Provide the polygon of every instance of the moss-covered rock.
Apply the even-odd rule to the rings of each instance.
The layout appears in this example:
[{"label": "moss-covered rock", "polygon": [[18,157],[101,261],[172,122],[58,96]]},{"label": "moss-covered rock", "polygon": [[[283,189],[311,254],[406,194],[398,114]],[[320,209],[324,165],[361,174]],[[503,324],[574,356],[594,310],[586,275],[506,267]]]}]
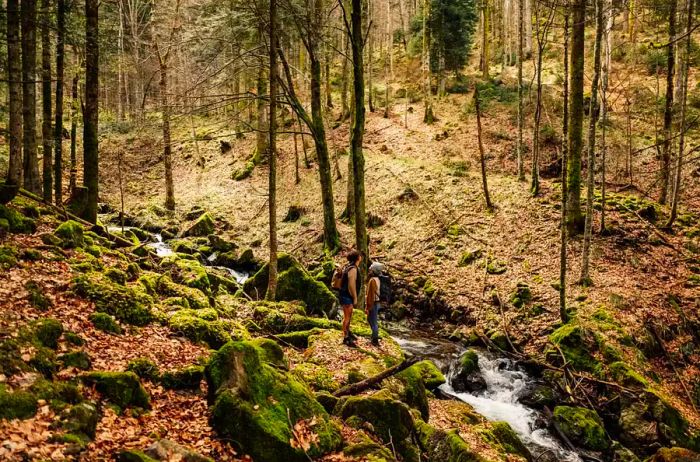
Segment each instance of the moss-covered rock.
[{"label": "moss-covered rock", "polygon": [[128,279],[127,274],[122,270],[118,268],[113,267],[109,268],[105,271],[105,276],[112,281],[116,283],[121,285],[125,285]]},{"label": "moss-covered rock", "polygon": [[[589,330],[579,325],[572,321],[562,326],[549,335],[549,340],[560,348],[567,362],[571,363],[576,369],[591,372],[597,374],[601,372],[602,364],[591,354],[598,349],[595,335]],[[561,357],[558,351],[551,353],[553,360],[561,362]]]},{"label": "moss-covered rock", "polygon": [[55,349],[58,347],[58,341],[63,333],[63,326],[60,321],[50,318],[45,318],[36,322],[34,326],[34,336],[40,344],[48,348]]},{"label": "moss-covered rock", "polygon": [[298,348],[307,348],[309,344],[309,338],[314,335],[317,335],[323,332],[323,329],[317,328],[313,328],[313,329],[301,331],[297,331],[285,333],[279,333],[276,337],[285,344],[288,344]]},{"label": "moss-covered rock", "polygon": [[91,361],[89,355],[84,351],[73,351],[62,355],[58,357],[59,362],[61,362],[64,367],[74,367],[78,369],[85,370],[89,370],[91,367]]},{"label": "moss-covered rock", "polygon": [[0,247],[0,269],[7,270],[11,268],[16,266],[18,262],[16,257],[18,256],[17,251],[13,246],[4,245]]},{"label": "moss-covered rock", "polygon": [[434,390],[446,382],[444,375],[431,360],[423,360],[410,367],[417,371],[421,377],[427,390]]},{"label": "moss-covered rock", "polygon": [[385,443],[400,442],[410,437],[414,427],[414,422],[410,412],[408,406],[400,401],[394,399],[385,391],[381,391],[369,396],[354,396],[341,399],[337,406],[340,417],[347,421],[352,418],[357,418],[361,422],[371,422],[375,432]]},{"label": "moss-covered rock", "polygon": [[37,398],[32,394],[28,392],[19,390],[13,391],[6,389],[4,385],[0,383],[0,419],[25,419],[33,416],[37,410]]},{"label": "moss-covered rock", "polygon": [[206,308],[210,306],[209,299],[201,290],[175,283],[168,275],[161,275],[157,273],[150,272],[146,272],[139,277],[138,281],[150,295],[158,295],[168,297],[181,297],[187,300],[191,308],[196,309]]},{"label": "moss-covered rock", "polygon": [[601,451],[606,449],[611,445],[601,419],[595,411],[585,408],[565,406],[557,406],[554,410],[554,420],[561,430],[573,443],[578,445],[583,448],[592,450]]},{"label": "moss-covered rock", "polygon": [[138,450],[124,450],[117,454],[116,458],[117,462],[160,462],[157,460],[152,458],[147,455],[142,451]]},{"label": "moss-covered rock", "polygon": [[530,288],[526,283],[519,282],[516,287],[515,291],[511,295],[510,299],[510,303],[517,308],[521,308],[532,301],[532,293]]},{"label": "moss-covered rock", "polygon": [[471,448],[459,435],[456,430],[450,431],[446,431],[438,429],[420,420],[416,420],[416,431],[421,448],[426,454],[429,460],[449,462],[486,462],[486,460],[479,455],[478,451]]},{"label": "moss-covered rock", "polygon": [[65,248],[75,248],[85,246],[84,234],[84,230],[81,224],[72,220],[68,220],[60,225],[54,232],[55,236],[61,239],[61,246]]},{"label": "moss-covered rock", "polygon": [[36,224],[34,220],[25,216],[18,211],[10,207],[4,205],[0,205],[0,219],[3,219],[7,221],[7,226],[11,233],[22,234],[30,234],[36,232]]},{"label": "moss-covered rock", "polygon": [[456,392],[474,392],[486,389],[486,383],[480,372],[478,355],[475,350],[469,349],[461,357],[459,361],[459,366],[456,372],[452,378],[452,385]]},{"label": "moss-covered rock", "polygon": [[648,462],[696,462],[700,461],[700,454],[683,448],[674,447],[672,448],[660,448],[657,452]]},{"label": "moss-covered rock", "polygon": [[470,250],[463,253],[460,257],[458,264],[459,267],[465,267],[470,265],[480,258],[481,258],[482,254],[483,253],[481,249],[476,249],[474,250]]},{"label": "moss-covered rock", "polygon": [[[168,321],[169,327],[175,332],[181,334],[193,342],[204,342],[212,348],[219,348],[232,339],[246,339],[249,335],[245,329],[234,321],[226,320],[211,320],[203,319],[200,315],[200,310],[183,309],[177,312],[170,317]],[[209,311],[201,310],[205,316]]]},{"label": "moss-covered rock", "polygon": [[46,297],[42,288],[37,282],[33,281],[28,281],[25,285],[25,289],[28,293],[27,299],[30,304],[35,308],[41,311],[46,311],[53,305],[50,299]]},{"label": "moss-covered rock", "polygon": [[299,305],[278,305],[274,308],[269,308],[265,306],[257,306],[254,311],[253,318],[259,328],[267,332],[276,333],[285,333],[303,331],[307,331],[315,329],[341,329],[340,323],[336,321],[331,321],[325,318],[316,318],[303,315],[293,311],[294,307]]},{"label": "moss-covered rock", "polygon": [[90,438],[94,438],[96,429],[100,416],[99,412],[95,404],[88,402],[83,402],[70,407],[63,418],[60,426],[66,431],[72,434],[84,435]]},{"label": "moss-covered rock", "polygon": [[307,451],[309,456],[316,457],[336,449],[341,441],[338,429],[310,390],[290,373],[283,372],[269,365],[263,360],[264,354],[259,347],[250,342],[230,342],[214,354],[206,370],[207,380],[210,392],[216,397],[212,410],[212,425],[222,437],[236,441],[242,451],[257,460],[282,460],[294,462],[307,460],[307,455],[292,443],[294,438],[290,424],[315,423],[311,429],[318,437]]},{"label": "moss-covered rock", "polygon": [[614,379],[616,381],[622,385],[628,387],[646,388],[648,385],[648,381],[641,375],[633,369],[628,364],[621,361],[617,361],[609,365],[610,373]]},{"label": "moss-covered rock", "polygon": [[202,264],[195,260],[176,258],[171,267],[171,277],[174,282],[193,288],[198,289],[207,294],[210,289],[210,282],[206,270]]},{"label": "moss-covered rock", "polygon": [[165,439],[161,439],[147,448],[144,452],[149,456],[160,461],[203,462],[214,462],[213,460],[203,456],[193,451],[170,440]]},{"label": "moss-covered rock", "polygon": [[507,422],[499,421],[491,422],[491,427],[490,431],[493,436],[504,449],[506,453],[519,455],[523,457],[527,460],[531,460],[533,459],[532,455],[528,449],[512,428]]},{"label": "moss-covered rock", "polygon": [[87,384],[93,386],[106,398],[112,403],[121,408],[132,406],[149,409],[150,407],[150,402],[148,394],[141,384],[137,375],[132,372],[91,372],[81,376],[81,379]]},{"label": "moss-covered rock", "polygon": [[96,329],[106,332],[116,334],[122,334],[122,329],[115,319],[107,313],[95,312],[89,316],[90,321],[92,322]]},{"label": "moss-covered rock", "polygon": [[126,371],[133,372],[140,378],[144,380],[155,381],[159,379],[160,373],[158,366],[150,359],[141,357],[132,360],[127,364]]},{"label": "moss-covered rock", "polygon": [[85,345],[86,342],[84,338],[78,334],[74,332],[68,331],[69,332],[64,332],[64,337],[66,341],[67,342],[72,345],[80,347],[81,346]]},{"label": "moss-covered rock", "polygon": [[75,294],[83,296],[94,302],[97,311],[110,314],[122,322],[139,326],[145,325],[153,320],[152,307],[153,300],[143,289],[140,285],[134,285],[122,286],[112,281],[99,272],[91,272],[77,276],[73,282]]},{"label": "moss-covered rock", "polygon": [[183,236],[188,237],[205,237],[209,235],[214,233],[214,221],[212,217],[209,213],[204,213],[198,218],[183,232]]},{"label": "moss-covered rock", "polygon": [[164,388],[168,389],[183,390],[195,390],[200,388],[200,384],[204,377],[204,366],[190,366],[183,369],[172,371],[165,371],[160,377],[160,382]]},{"label": "moss-covered rock", "polygon": [[35,349],[29,363],[33,368],[49,379],[52,378],[57,369],[56,356],[54,350],[41,346]]}]

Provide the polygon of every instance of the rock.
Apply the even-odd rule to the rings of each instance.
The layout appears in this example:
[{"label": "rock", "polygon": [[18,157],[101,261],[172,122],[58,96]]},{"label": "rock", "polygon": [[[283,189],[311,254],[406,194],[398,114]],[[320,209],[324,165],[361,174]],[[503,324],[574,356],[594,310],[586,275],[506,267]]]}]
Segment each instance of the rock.
[{"label": "rock", "polygon": [[122,333],[122,329],[113,317],[105,313],[96,312],[91,314],[89,318],[91,322],[92,322],[96,329],[109,333],[120,334]]},{"label": "rock", "polygon": [[200,384],[204,377],[204,366],[190,366],[183,369],[172,371],[165,371],[160,377],[160,382],[163,387],[167,389],[182,390],[196,390],[200,388]]},{"label": "rock", "polygon": [[491,433],[508,454],[515,454],[523,457],[529,461],[534,460],[529,450],[521,440],[512,428],[507,422],[499,421],[491,423]]},{"label": "rock", "polygon": [[110,268],[105,271],[105,276],[114,282],[121,285],[125,285],[128,278],[125,272],[117,268]]},{"label": "rock", "polygon": [[521,308],[532,301],[532,293],[530,287],[526,283],[518,282],[516,288],[516,290],[512,293],[509,301],[513,306],[517,308]]},{"label": "rock", "polygon": [[125,408],[129,406],[134,406],[149,409],[150,405],[149,395],[142,386],[137,375],[131,372],[91,372],[81,376],[81,378],[86,384],[94,386],[101,394],[111,402],[121,408]]},{"label": "rock", "polygon": [[174,259],[174,264],[171,268],[171,276],[174,282],[185,285],[192,288],[198,289],[206,294],[210,289],[210,282],[205,267],[200,263],[198,261],[180,258]]},{"label": "rock", "polygon": [[295,222],[299,220],[306,212],[305,208],[299,205],[290,205],[286,214],[282,222]]},{"label": "rock", "polygon": [[602,420],[595,411],[586,408],[563,406],[557,406],[553,411],[554,421],[560,428],[563,433],[575,444],[585,449],[600,451],[606,450],[610,446],[610,442],[604,428]]},{"label": "rock", "polygon": [[167,462],[173,461],[186,462],[213,462],[213,460],[203,456],[187,448],[167,439],[161,439],[153,444],[143,452],[148,456],[158,461]]},{"label": "rock", "polygon": [[77,222],[72,220],[68,220],[60,225],[54,232],[55,236],[61,239],[61,246],[64,248],[74,248],[81,247],[85,244],[82,225]]},{"label": "rock", "polygon": [[6,228],[12,233],[19,234],[33,234],[36,230],[36,222],[30,218],[26,217],[18,211],[4,205],[0,205],[0,218],[7,222]]},{"label": "rock", "polygon": [[546,407],[551,407],[561,400],[561,397],[555,389],[549,386],[541,384],[536,384],[535,386],[529,387],[524,395],[520,397],[519,401],[527,406],[539,409]]},{"label": "rock", "polygon": [[89,370],[91,367],[91,361],[89,356],[86,352],[82,351],[73,351],[62,355],[58,357],[59,362],[63,363],[63,367],[74,367],[78,369],[85,370]]},{"label": "rock", "polygon": [[444,375],[431,360],[423,360],[413,365],[408,369],[416,370],[422,379],[426,389],[430,390],[434,390],[446,382]]},{"label": "rock", "polygon": [[661,448],[648,462],[700,462],[700,454],[694,452],[683,448],[674,447],[672,448]]},{"label": "rock", "polygon": [[[550,334],[549,338],[552,343],[559,346],[567,361],[571,363],[576,369],[596,373],[601,372],[602,366],[598,360],[591,353],[597,350],[597,344],[594,334],[589,330],[572,322],[562,326]],[[561,365],[562,358],[558,351],[552,350],[551,355],[552,360]]]},{"label": "rock", "polygon": [[626,363],[620,361],[616,361],[609,365],[610,374],[611,374],[615,381],[626,387],[633,388],[646,388],[648,385],[648,381]]},{"label": "rock", "polygon": [[34,335],[40,344],[48,348],[55,349],[58,347],[58,341],[63,333],[63,326],[60,321],[50,318],[45,318],[40,320],[35,324],[34,331]]},{"label": "rock", "polygon": [[184,218],[187,220],[195,220],[197,219],[206,213],[206,210],[202,208],[202,207],[198,205],[193,205],[189,211],[185,213]]},{"label": "rock", "polygon": [[612,452],[612,462],[640,462],[640,460],[633,452],[616,441],[613,441],[611,448]]},{"label": "rock", "polygon": [[398,200],[401,202],[412,202],[418,200],[419,196],[412,188],[408,187],[406,187],[402,193],[398,196]]},{"label": "rock", "polygon": [[9,420],[16,419],[26,419],[31,417],[37,412],[37,400],[35,396],[28,392],[20,390],[14,391],[10,391],[6,389],[4,384],[0,384],[0,419],[5,419]]},{"label": "rock", "polygon": [[[226,320],[219,320],[218,316],[214,310],[202,310],[183,309],[175,313],[169,318],[168,325],[171,330],[182,335],[193,342],[199,343],[204,342],[212,348],[219,348],[229,341],[233,338],[240,339],[249,337],[247,331],[241,326],[234,321]],[[213,312],[213,318],[210,316]]]},{"label": "rock", "polygon": [[214,223],[213,219],[209,213],[205,211],[205,213],[195,220],[193,224],[186,230],[184,231],[183,236],[186,237],[198,237],[202,236],[205,237],[209,235],[214,233]]},{"label": "rock", "polygon": [[[301,462],[320,456],[336,449],[341,441],[339,430],[308,387],[291,374],[272,367],[264,360],[265,354],[261,348],[250,342],[230,342],[215,353],[206,368],[206,374],[210,396],[213,400],[211,424],[221,437],[235,441],[240,450],[258,460]],[[303,426],[315,420],[312,431],[319,437],[316,441],[311,442],[307,454],[296,446],[290,423]]]},{"label": "rock", "polygon": [[231,143],[225,140],[220,140],[220,152],[223,154],[225,154],[231,151],[232,148]]},{"label": "rock", "polygon": [[176,283],[166,274],[160,274],[152,272],[145,272],[139,277],[138,281],[148,294],[169,297],[179,297],[186,299],[191,308],[196,309],[208,308],[210,305],[208,297],[201,290]]},{"label": "rock", "polygon": [[117,319],[126,323],[141,326],[148,324],[153,319],[152,308],[153,300],[139,285],[129,286],[123,286],[115,283],[99,272],[92,271],[85,274],[80,275],[73,280],[73,287],[76,294],[85,297],[94,302],[97,311],[112,315]]},{"label": "rock", "polygon": [[456,430],[448,431],[438,429],[420,420],[416,420],[416,431],[420,445],[430,461],[453,461],[457,462],[464,461],[484,461],[477,451],[472,450],[468,444],[460,437]]},{"label": "rock", "polygon": [[414,422],[408,406],[400,401],[394,399],[384,390],[369,396],[354,396],[342,398],[338,405],[338,414],[351,425],[358,426],[365,422],[369,422],[373,427],[373,432],[386,443],[399,443],[409,438],[414,429]]},{"label": "rock", "polygon": [[62,242],[61,238],[52,233],[43,233],[39,235],[39,237],[44,244],[50,246],[59,246]]},{"label": "rock", "polygon": [[458,262],[458,267],[465,267],[470,265],[476,261],[477,259],[481,258],[482,254],[483,253],[481,249],[475,249],[464,252]]},{"label": "rock", "polygon": [[134,373],[140,378],[144,380],[157,381],[160,376],[159,368],[154,362],[147,358],[136,358],[128,363],[126,370]]},{"label": "rock", "polygon": [[314,394],[316,399],[324,408],[329,414],[333,412],[336,406],[340,399],[326,391],[321,391]]},{"label": "rock", "polygon": [[127,450],[119,453],[116,457],[117,462],[159,462],[154,459],[150,457],[143,452],[138,450]]},{"label": "rock", "polygon": [[229,252],[238,248],[238,245],[233,242],[228,241],[215,234],[211,234],[206,238],[208,238],[209,244],[212,249],[217,252]]},{"label": "rock", "polygon": [[97,425],[100,419],[100,415],[95,404],[88,402],[84,402],[71,406],[68,410],[64,418],[62,419],[61,426],[66,432],[74,434],[84,435],[90,438],[94,438]]},{"label": "rock", "polygon": [[460,392],[476,392],[486,389],[486,383],[480,372],[478,362],[478,354],[473,350],[468,350],[461,358],[459,364],[459,368],[452,378],[451,384],[455,391]]},{"label": "rock", "polygon": [[362,431],[357,433],[361,436],[359,441],[347,446],[343,450],[343,455],[350,458],[353,460],[357,460],[377,462],[396,462],[396,459],[390,450],[372,439],[365,433]]}]

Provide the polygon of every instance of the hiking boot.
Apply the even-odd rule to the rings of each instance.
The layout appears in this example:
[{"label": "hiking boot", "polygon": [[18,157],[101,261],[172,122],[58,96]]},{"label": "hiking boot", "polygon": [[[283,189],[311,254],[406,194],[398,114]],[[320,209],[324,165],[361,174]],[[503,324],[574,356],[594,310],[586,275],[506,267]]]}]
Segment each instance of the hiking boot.
[{"label": "hiking boot", "polygon": [[371,344],[374,346],[379,346],[379,339],[375,339],[377,338],[371,340]]},{"label": "hiking boot", "polygon": [[352,341],[354,342],[358,340],[358,337],[354,334],[351,332],[348,333],[348,338]]}]

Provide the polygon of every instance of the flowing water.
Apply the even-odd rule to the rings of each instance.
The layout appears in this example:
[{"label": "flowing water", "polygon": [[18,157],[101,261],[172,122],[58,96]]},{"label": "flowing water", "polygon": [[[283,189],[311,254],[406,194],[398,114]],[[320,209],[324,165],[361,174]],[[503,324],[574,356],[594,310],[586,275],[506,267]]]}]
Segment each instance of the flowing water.
[{"label": "flowing water", "polygon": [[579,455],[565,448],[549,431],[543,423],[543,417],[537,410],[530,408],[519,402],[535,380],[509,359],[496,357],[484,352],[478,352],[480,371],[486,383],[486,390],[473,393],[458,393],[451,387],[451,381],[464,349],[455,343],[439,339],[418,336],[415,332],[396,332],[394,339],[405,352],[417,355],[433,360],[446,374],[447,382],[440,387],[441,391],[446,394],[469,404],[480,414],[492,421],[507,421],[532,453],[534,458],[541,461],[579,462],[583,460]]}]

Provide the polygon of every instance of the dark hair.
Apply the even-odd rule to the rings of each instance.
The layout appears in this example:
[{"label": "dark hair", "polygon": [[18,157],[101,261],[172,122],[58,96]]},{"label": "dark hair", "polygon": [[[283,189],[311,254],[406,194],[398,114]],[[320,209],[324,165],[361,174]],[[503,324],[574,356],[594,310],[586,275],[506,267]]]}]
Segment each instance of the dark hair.
[{"label": "dark hair", "polygon": [[348,262],[352,263],[356,263],[359,259],[361,255],[359,251],[355,250],[352,250],[354,251],[350,251],[347,255],[347,258]]}]

